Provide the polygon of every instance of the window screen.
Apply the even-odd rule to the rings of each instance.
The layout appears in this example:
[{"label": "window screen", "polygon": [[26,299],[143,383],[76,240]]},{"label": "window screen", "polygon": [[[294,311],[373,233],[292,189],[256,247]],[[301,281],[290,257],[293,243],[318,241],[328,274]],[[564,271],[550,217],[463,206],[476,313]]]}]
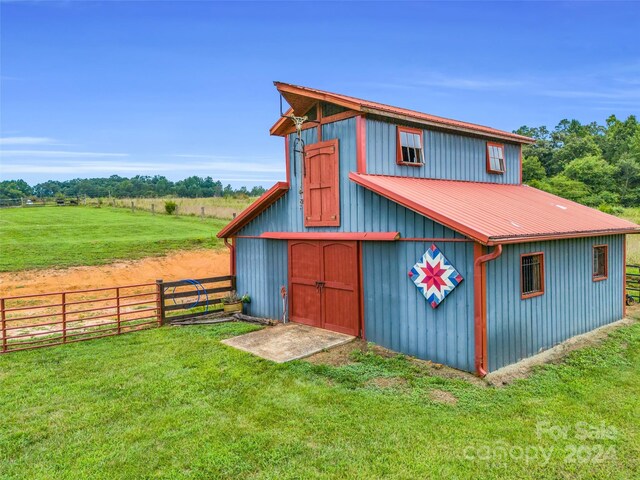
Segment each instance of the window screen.
[{"label": "window screen", "polygon": [[398,163],[421,165],[423,162],[423,156],[422,133],[420,130],[398,127],[399,147],[397,158]]},{"label": "window screen", "polygon": [[607,246],[603,245],[599,246],[593,246],[593,276],[594,280],[598,280],[607,278]]},{"label": "window screen", "polygon": [[521,293],[523,298],[540,295],[544,293],[544,266],[543,264],[544,258],[542,253],[523,255],[521,258]]},{"label": "window screen", "polygon": [[487,143],[487,168],[489,172],[494,173],[504,173],[505,169],[504,150],[504,145],[492,143]]}]

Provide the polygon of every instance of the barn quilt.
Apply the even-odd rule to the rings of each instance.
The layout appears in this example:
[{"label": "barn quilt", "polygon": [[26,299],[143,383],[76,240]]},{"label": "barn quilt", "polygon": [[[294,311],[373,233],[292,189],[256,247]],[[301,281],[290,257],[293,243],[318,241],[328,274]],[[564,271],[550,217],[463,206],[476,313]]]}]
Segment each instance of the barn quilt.
[{"label": "barn quilt", "polygon": [[442,253],[435,244],[432,244],[422,257],[420,261],[413,266],[409,273],[409,276],[430,304],[434,309],[443,301],[445,297],[459,285],[463,278]]}]

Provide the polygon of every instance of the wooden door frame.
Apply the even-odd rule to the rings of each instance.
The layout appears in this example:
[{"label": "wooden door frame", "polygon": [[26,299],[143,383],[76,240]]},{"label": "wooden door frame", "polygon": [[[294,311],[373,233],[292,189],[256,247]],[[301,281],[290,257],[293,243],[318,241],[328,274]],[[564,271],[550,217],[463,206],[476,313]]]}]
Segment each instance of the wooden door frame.
[{"label": "wooden door frame", "polygon": [[[355,290],[357,296],[358,308],[358,324],[357,329],[358,333],[357,337],[365,339],[364,304],[364,290],[362,258],[362,241],[346,241],[342,243],[347,243],[356,242],[356,266],[358,270],[356,275],[357,283]],[[288,254],[287,259],[288,264],[287,267],[288,277],[287,284],[288,288],[287,309],[289,322],[291,322],[292,302],[293,296],[291,295],[292,281],[292,270],[291,249],[292,243],[307,242],[316,242],[320,246],[328,241],[316,240],[303,240],[297,239],[287,241],[287,250]],[[321,253],[324,250],[320,249]]]}]

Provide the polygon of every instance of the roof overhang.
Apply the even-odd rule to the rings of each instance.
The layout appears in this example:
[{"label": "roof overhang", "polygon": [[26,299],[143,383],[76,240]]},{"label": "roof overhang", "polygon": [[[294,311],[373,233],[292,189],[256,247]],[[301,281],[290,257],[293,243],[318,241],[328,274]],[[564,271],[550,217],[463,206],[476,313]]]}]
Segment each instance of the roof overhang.
[{"label": "roof overhang", "polygon": [[484,245],[490,246],[494,245],[597,236],[640,233],[640,226],[633,223],[524,185],[507,185],[433,179],[360,174],[351,172],[349,176],[351,181],[411,210],[435,221]]},{"label": "roof overhang", "polygon": [[328,241],[332,240],[341,241],[395,241],[400,239],[400,232],[264,232],[257,238],[284,240],[320,240]]},{"label": "roof overhang", "polygon": [[233,236],[246,225],[254,219],[284,195],[290,188],[289,183],[285,182],[278,182],[238,215],[217,234],[217,238],[228,238]]},{"label": "roof overhang", "polygon": [[[348,109],[365,114],[373,115],[421,125],[431,128],[521,144],[533,144],[536,140],[532,138],[484,126],[431,115],[411,110],[391,106],[334,93],[278,82],[273,82],[277,89],[291,107],[286,114],[303,115],[316,101],[323,101],[341,106]],[[269,130],[272,135],[284,136],[291,125],[291,121],[282,116]]]}]

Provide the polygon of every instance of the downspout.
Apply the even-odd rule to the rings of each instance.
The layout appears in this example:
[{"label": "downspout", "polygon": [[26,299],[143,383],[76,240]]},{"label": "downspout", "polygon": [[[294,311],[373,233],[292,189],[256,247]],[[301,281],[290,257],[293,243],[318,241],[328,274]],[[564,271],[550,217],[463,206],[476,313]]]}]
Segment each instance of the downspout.
[{"label": "downspout", "polygon": [[[474,265],[474,328],[475,340],[474,344],[475,348],[475,369],[478,376],[483,377],[487,375],[486,340],[486,307],[485,309],[486,295],[484,285],[483,264],[499,257],[502,253],[502,245],[499,243],[491,253],[475,257]],[[477,244],[478,250],[481,250],[481,246]]]},{"label": "downspout", "polygon": [[224,240],[224,244],[229,248],[230,256],[230,275],[235,276],[236,274],[236,254],[235,245],[231,243],[230,244],[228,240],[225,236]]}]

